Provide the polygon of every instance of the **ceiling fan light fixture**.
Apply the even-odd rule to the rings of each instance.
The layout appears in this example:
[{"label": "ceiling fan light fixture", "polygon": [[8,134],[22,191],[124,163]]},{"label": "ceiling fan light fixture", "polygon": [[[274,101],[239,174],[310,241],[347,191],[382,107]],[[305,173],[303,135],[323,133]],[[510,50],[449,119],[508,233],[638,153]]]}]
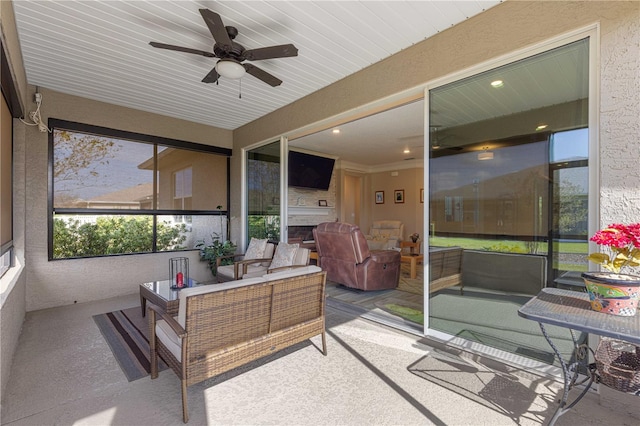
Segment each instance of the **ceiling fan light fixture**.
[{"label": "ceiling fan light fixture", "polygon": [[221,59],[216,63],[215,68],[219,75],[226,78],[233,79],[239,79],[244,76],[246,71],[242,64],[236,61],[227,59]]},{"label": "ceiling fan light fixture", "polygon": [[494,157],[494,153],[488,150],[488,147],[484,147],[482,152],[478,153],[477,156],[478,160],[482,161],[487,160],[492,160]]}]

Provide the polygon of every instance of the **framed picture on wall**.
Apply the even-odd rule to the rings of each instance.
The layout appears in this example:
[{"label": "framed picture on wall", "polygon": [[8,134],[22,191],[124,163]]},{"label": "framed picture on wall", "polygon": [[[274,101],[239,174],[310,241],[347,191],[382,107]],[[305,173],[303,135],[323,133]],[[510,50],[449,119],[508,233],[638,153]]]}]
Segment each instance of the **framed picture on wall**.
[{"label": "framed picture on wall", "polygon": [[378,204],[384,204],[384,191],[376,191],[375,194],[375,203]]},{"label": "framed picture on wall", "polygon": [[424,203],[424,190],[422,187],[420,190],[420,202],[423,203]]},{"label": "framed picture on wall", "polygon": [[404,190],[394,190],[394,202],[397,203],[404,203]]}]

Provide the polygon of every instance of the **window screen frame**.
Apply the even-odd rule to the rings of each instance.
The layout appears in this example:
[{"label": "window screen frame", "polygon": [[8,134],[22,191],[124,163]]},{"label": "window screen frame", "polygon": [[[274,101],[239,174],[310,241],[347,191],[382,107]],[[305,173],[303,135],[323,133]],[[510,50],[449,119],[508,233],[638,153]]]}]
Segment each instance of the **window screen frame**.
[{"label": "window screen frame", "polygon": [[[55,214],[86,214],[107,216],[112,215],[141,215],[154,217],[153,248],[151,253],[163,253],[167,251],[157,251],[155,226],[158,217],[167,215],[198,216],[225,215],[229,220],[229,210],[190,210],[158,209],[156,205],[150,209],[131,210],[115,209],[75,208],[54,208],[54,130],[63,130],[123,140],[136,143],[150,144],[156,147],[161,146],[219,155],[226,157],[226,202],[228,207],[230,203],[230,161],[232,153],[232,149],[209,145],[121,130],[53,118],[49,118],[48,122],[49,128],[53,130],[48,134],[48,198],[47,202],[48,242],[48,260],[53,261],[102,257],[123,256],[141,254],[149,254],[149,252],[142,252],[58,258],[54,258],[54,220]],[[154,164],[157,156],[157,149],[154,149]]]}]

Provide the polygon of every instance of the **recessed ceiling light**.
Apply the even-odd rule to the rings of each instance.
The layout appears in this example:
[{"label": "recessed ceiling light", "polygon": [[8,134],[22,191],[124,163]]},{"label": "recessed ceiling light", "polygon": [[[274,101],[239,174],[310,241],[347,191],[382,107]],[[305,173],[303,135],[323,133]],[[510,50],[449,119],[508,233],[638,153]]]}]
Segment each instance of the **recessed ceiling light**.
[{"label": "recessed ceiling light", "polygon": [[333,135],[334,134],[338,134],[340,133],[340,129],[336,129],[338,128],[332,130]]},{"label": "recessed ceiling light", "polygon": [[403,152],[403,153],[407,154],[411,152],[410,151],[409,148],[405,148]]},{"label": "recessed ceiling light", "polygon": [[491,86],[495,88],[499,88],[504,86],[504,84],[502,80],[496,80],[491,82]]},{"label": "recessed ceiling light", "polygon": [[548,125],[546,124],[541,124],[536,127],[536,131],[537,131],[543,130],[548,127]]}]

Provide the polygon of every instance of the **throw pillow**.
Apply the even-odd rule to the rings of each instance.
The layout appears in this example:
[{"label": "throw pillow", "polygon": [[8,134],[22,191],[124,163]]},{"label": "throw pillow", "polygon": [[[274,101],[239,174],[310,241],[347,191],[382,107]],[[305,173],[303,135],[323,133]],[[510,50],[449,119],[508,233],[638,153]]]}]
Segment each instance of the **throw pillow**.
[{"label": "throw pillow", "polygon": [[264,257],[264,253],[267,245],[267,239],[257,239],[252,237],[246,251],[244,258],[245,260],[256,259],[261,259]]},{"label": "throw pillow", "polygon": [[268,269],[272,269],[287,266],[292,266],[294,258],[298,249],[299,245],[298,243],[292,244],[281,242],[277,244],[276,250],[270,265]]}]

